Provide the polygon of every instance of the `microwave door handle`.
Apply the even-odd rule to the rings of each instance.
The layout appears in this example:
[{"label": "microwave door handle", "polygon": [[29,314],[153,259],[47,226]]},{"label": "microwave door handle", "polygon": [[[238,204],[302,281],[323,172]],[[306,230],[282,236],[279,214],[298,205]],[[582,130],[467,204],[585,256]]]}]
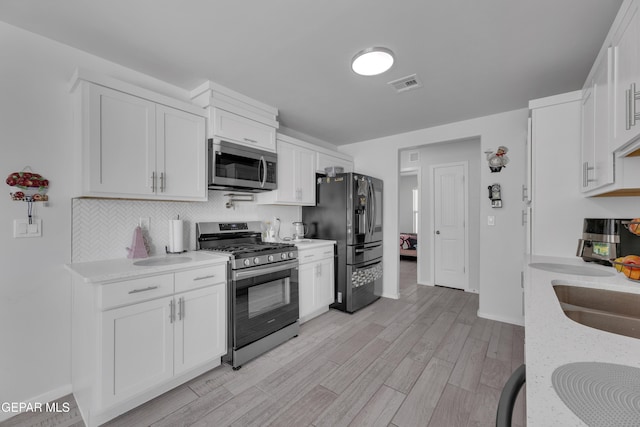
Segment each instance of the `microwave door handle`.
[{"label": "microwave door handle", "polygon": [[[265,182],[266,184],[267,174],[267,165],[263,155],[262,157],[261,155],[260,160],[263,171],[262,174],[262,178],[260,184],[261,188],[264,188]],[[260,168],[259,166],[259,170],[260,172]]]}]

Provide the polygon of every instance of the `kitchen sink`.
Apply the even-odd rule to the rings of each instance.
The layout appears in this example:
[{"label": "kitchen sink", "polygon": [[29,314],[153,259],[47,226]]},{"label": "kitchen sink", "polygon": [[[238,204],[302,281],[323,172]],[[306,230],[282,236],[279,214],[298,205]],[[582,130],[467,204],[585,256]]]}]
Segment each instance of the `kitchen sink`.
[{"label": "kitchen sink", "polygon": [[565,315],[570,319],[585,326],[617,334],[636,338],[640,338],[640,294],[606,290],[567,285],[554,285],[554,290]]},{"label": "kitchen sink", "polygon": [[602,270],[591,267],[567,264],[549,263],[532,263],[528,265],[533,268],[534,268],[557,273],[597,277],[606,277],[616,275],[613,271]]},{"label": "kitchen sink", "polygon": [[140,266],[159,266],[177,264],[189,262],[193,259],[189,257],[167,257],[165,258],[149,258],[134,262],[133,265]]}]

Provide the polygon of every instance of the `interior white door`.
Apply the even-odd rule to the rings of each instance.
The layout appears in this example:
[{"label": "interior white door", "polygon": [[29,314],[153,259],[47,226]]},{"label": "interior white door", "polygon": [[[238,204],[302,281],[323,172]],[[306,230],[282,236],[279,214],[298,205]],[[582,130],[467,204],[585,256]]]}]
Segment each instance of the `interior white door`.
[{"label": "interior white door", "polygon": [[434,166],[433,170],[434,246],[434,284],[466,290],[468,286],[467,247],[465,226],[467,205],[466,198],[466,164],[461,163]]}]

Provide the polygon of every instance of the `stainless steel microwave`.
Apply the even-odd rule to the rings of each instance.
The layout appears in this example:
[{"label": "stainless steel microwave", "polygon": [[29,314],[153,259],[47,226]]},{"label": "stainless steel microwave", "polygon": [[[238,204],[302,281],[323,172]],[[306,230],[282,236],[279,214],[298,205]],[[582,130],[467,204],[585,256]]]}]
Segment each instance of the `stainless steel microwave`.
[{"label": "stainless steel microwave", "polygon": [[218,139],[208,139],[208,189],[213,190],[235,190],[249,192],[258,192],[275,190],[277,186],[277,157],[276,153],[261,150]]}]

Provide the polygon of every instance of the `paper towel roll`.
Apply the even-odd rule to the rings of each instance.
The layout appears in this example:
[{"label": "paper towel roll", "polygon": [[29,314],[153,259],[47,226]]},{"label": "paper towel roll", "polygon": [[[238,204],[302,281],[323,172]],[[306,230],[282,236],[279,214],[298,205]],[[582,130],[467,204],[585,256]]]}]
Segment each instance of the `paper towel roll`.
[{"label": "paper towel roll", "polygon": [[183,220],[169,220],[169,239],[168,252],[173,253],[179,253],[184,251],[183,243]]}]

